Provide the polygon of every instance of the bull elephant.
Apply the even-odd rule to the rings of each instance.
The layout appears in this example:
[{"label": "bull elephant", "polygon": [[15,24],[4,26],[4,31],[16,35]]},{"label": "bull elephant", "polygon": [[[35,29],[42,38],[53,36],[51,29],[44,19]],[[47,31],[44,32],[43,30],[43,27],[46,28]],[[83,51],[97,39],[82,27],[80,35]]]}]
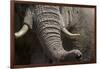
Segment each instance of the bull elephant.
[{"label": "bull elephant", "polygon": [[[85,30],[81,29],[84,28],[88,29],[86,27],[82,27],[84,24],[85,23],[86,23],[86,25],[85,26],[87,25],[88,22],[85,22],[84,18],[86,17],[83,16],[79,14],[81,14],[85,15],[83,11],[78,8],[67,7],[66,9],[66,7],[62,7],[58,6],[37,4],[38,5],[31,5],[27,8],[24,19],[24,24],[21,29],[17,32],[15,32],[15,36],[17,39],[21,37],[26,34],[29,29],[32,29],[33,33],[34,31],[38,37],[39,40],[42,46],[44,52],[46,56],[48,56],[51,61],[52,59],[52,63],[56,63],[67,60],[66,61],[70,60],[71,61],[76,60],[74,61],[79,61],[79,60],[82,56],[84,52],[82,48],[84,48],[79,44],[83,41],[81,40],[85,41],[85,40],[87,36],[85,36],[85,38],[83,33],[85,33],[85,31],[87,35],[87,31]],[[70,39],[74,40],[73,43],[75,47],[74,49],[74,47],[69,50],[65,50],[63,46],[63,39],[62,41],[63,37],[61,36],[63,32],[66,37],[66,39]],[[90,18],[90,16],[87,16],[87,18]],[[82,37],[83,39],[80,38]],[[88,39],[87,41],[89,41]],[[74,33],[71,33],[72,32]]]}]

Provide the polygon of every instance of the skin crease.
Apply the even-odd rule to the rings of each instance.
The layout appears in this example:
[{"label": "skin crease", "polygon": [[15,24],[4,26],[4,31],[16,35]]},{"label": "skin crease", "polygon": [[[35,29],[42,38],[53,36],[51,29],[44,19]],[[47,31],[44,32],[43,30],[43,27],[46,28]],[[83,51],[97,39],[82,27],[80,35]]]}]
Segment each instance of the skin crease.
[{"label": "skin crease", "polygon": [[[44,50],[46,50],[46,54],[48,56],[48,54],[52,54],[52,53],[55,53],[56,54],[57,51],[55,52],[53,51],[53,49],[52,49],[54,47],[50,48],[53,45],[49,46],[50,49],[52,50],[52,51],[49,50],[49,52],[47,52],[48,51],[48,49],[43,46],[48,46],[49,44],[42,44],[42,42],[41,42],[41,44]],[[75,49],[75,50],[67,51],[66,55],[68,55],[69,52],[71,54],[73,53],[73,54],[76,54],[80,56],[81,53],[79,53],[80,51]],[[53,63],[56,63],[59,62],[59,61],[61,59],[60,57],[58,58],[58,57],[51,57],[52,55],[49,55],[50,57],[49,59],[51,59],[53,61]],[[76,35],[80,35],[80,32],[77,32],[73,30],[73,31],[71,29],[72,33],[79,33],[79,34],[76,34]],[[64,30],[65,31],[65,26],[63,26],[62,27],[60,26],[61,29],[60,30]],[[40,39],[40,36],[38,36],[40,40],[39,41],[43,41],[43,40],[41,40],[42,39],[44,38],[41,36],[41,39]],[[58,45],[61,45],[62,47],[59,48],[63,50],[63,48],[62,47],[64,47],[62,46],[62,43]],[[28,22],[29,21],[30,24],[30,21],[32,21],[32,20],[28,20],[26,19],[26,21],[25,22]],[[63,56],[63,57],[66,57],[67,58],[67,56]],[[70,25],[70,26],[74,26],[74,25]],[[46,41],[49,41],[49,40],[46,40]],[[53,56],[56,56],[53,54]],[[31,17],[30,19],[32,19]],[[56,44],[54,44],[55,46]],[[57,61],[55,61],[57,59]],[[36,9],[39,10],[39,9]],[[64,60],[63,58],[62,59]],[[29,27],[30,28],[30,26]],[[38,32],[38,33],[40,33]],[[82,35],[81,35],[82,36]],[[68,37],[68,36],[67,37]],[[61,38],[60,39],[61,39]],[[52,43],[51,43],[52,44]],[[57,48],[57,47],[56,48]],[[59,50],[58,50],[59,51]],[[65,51],[65,50],[64,50]],[[53,52],[52,51],[53,51]],[[69,55],[70,56],[70,55]],[[62,56],[61,56],[62,57]],[[70,57],[69,57],[70,58]],[[72,58],[72,57],[71,57]],[[66,60],[67,60],[67,59]]]}]

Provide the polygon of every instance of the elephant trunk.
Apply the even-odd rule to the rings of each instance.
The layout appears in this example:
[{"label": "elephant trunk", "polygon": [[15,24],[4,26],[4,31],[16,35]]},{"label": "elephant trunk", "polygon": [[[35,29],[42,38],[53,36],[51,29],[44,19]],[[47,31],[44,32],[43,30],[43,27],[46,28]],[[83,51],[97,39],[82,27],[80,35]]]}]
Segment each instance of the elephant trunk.
[{"label": "elephant trunk", "polygon": [[52,56],[54,58],[59,59],[57,60],[61,59],[61,57],[67,52],[63,49],[62,44],[61,38],[60,34],[61,36],[60,31],[61,33],[60,27],[59,20],[60,22],[59,13],[59,8],[57,6],[53,6],[41,5],[36,5],[36,9],[35,7],[36,11],[35,11],[37,18],[37,29],[39,37],[40,40],[43,46],[44,49],[45,47],[45,51],[47,48],[47,50],[51,57]]},{"label": "elephant trunk", "polygon": [[41,42],[41,43],[43,47],[45,51],[46,49],[46,54],[53,58],[54,59],[58,60],[56,61],[63,60],[70,54],[68,53],[74,53],[71,51],[69,52],[64,50],[63,45],[62,47],[61,33],[61,29],[60,25],[61,19],[59,15],[60,15],[59,8],[58,6],[54,6],[42,5],[36,5],[35,8],[36,17],[37,21],[36,19],[37,23],[37,33]]}]

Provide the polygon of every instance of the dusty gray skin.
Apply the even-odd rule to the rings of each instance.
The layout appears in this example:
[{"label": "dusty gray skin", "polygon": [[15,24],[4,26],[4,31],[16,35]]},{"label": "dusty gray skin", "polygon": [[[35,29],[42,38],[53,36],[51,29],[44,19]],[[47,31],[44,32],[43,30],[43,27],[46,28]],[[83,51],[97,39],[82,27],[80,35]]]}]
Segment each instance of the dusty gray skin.
[{"label": "dusty gray skin", "polygon": [[[30,28],[35,27],[35,31],[37,34],[41,44],[44,50],[46,55],[54,62],[52,63],[59,62],[65,60],[67,60],[67,58],[73,58],[77,60],[77,56],[79,60],[80,56],[81,58],[82,53],[79,51],[81,50],[75,49],[68,51],[65,50],[62,45],[61,35],[61,31],[65,33],[66,36],[71,37],[75,37],[81,35],[79,34],[73,34],[69,32],[66,28],[64,21],[59,9],[59,6],[55,6],[43,5],[36,5],[33,7],[34,6],[30,6],[27,10],[26,15],[24,19],[25,26],[24,24],[22,28],[19,32],[16,32],[15,34],[16,38],[18,38],[24,35],[28,30],[28,28]],[[31,26],[33,25],[33,19],[35,22],[35,26]],[[68,22],[67,24],[69,24]]]}]

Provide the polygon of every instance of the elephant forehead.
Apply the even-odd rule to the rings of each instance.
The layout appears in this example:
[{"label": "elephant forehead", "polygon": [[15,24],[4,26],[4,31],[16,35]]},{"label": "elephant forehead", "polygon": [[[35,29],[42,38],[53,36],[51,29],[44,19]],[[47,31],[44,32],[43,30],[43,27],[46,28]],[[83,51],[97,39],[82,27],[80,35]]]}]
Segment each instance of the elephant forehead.
[{"label": "elephant forehead", "polygon": [[41,11],[44,12],[49,12],[47,11],[52,12],[60,13],[59,12],[59,6],[46,5],[36,5],[35,8],[36,12],[37,10],[37,15],[41,13]]},{"label": "elephant forehead", "polygon": [[70,14],[69,19],[70,17],[69,21],[70,21],[69,25],[72,26],[76,25],[78,23],[79,25],[80,22],[79,21],[81,16],[80,12],[80,8],[73,7],[71,11],[70,10]]},{"label": "elephant forehead", "polygon": [[37,16],[37,18],[41,20],[41,21],[50,20],[54,20],[59,21],[60,19],[59,14],[50,12],[44,12],[46,13],[42,13],[42,14]]}]

